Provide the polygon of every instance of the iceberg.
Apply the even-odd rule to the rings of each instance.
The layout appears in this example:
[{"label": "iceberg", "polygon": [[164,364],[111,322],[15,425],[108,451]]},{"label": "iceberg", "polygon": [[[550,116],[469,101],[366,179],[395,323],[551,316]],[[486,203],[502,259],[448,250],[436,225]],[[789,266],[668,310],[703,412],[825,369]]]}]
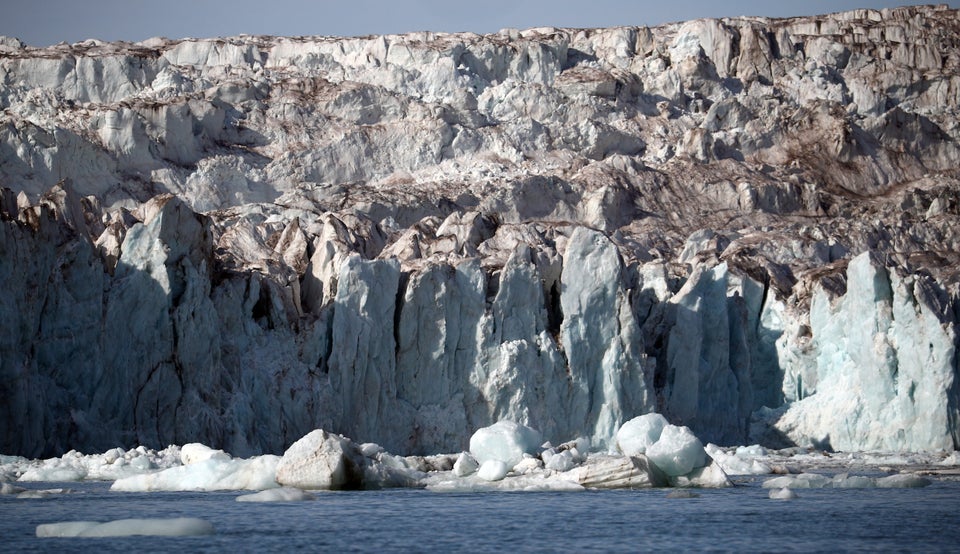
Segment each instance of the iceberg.
[{"label": "iceberg", "polygon": [[224,459],[213,457],[186,465],[173,467],[155,472],[131,476],[118,479],[111,485],[110,490],[130,492],[170,491],[260,490],[279,487],[276,480],[277,468],[282,458],[272,455],[266,455],[247,459]]},{"label": "iceberg", "polygon": [[493,460],[503,464],[509,469],[515,466],[523,459],[523,455],[538,453],[542,439],[540,433],[526,426],[507,420],[502,420],[490,426],[479,429],[470,437],[470,453],[476,461],[482,465]]},{"label": "iceberg", "polygon": [[618,450],[625,455],[645,454],[648,448],[659,440],[664,429],[669,423],[663,416],[657,413],[650,413],[632,419],[621,425],[616,435],[616,442]]},{"label": "iceberg", "polygon": [[278,488],[264,490],[256,493],[241,495],[235,499],[239,502],[293,502],[315,500],[316,496],[303,490],[291,487],[282,487]]},{"label": "iceberg", "polygon": [[655,443],[648,447],[646,453],[650,460],[669,476],[678,476],[688,474],[696,468],[704,467],[707,462],[707,456],[703,446],[699,439],[687,428],[667,425]]},{"label": "iceberg", "polygon": [[875,488],[921,488],[929,485],[933,482],[922,476],[910,474],[896,474],[883,477],[853,476],[846,474],[839,474],[831,478],[827,476],[818,474],[803,473],[795,476],[783,476],[764,481],[763,488],[776,489],[821,488],[837,488],[852,489]]},{"label": "iceberg", "polygon": [[43,524],[37,526],[36,531],[37,537],[45,538],[68,537],[118,537],[141,536],[194,536],[211,535],[215,532],[213,526],[209,522],[195,518],[172,518],[170,519],[123,519],[106,522],[84,521],[77,521]]}]

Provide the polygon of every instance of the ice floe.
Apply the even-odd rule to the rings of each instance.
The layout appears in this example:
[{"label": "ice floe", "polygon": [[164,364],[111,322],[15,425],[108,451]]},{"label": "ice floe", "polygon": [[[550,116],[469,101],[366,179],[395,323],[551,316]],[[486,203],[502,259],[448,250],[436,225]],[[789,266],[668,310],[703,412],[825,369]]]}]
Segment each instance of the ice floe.
[{"label": "ice floe", "polygon": [[759,445],[724,447],[702,443],[688,428],[669,424],[661,415],[653,413],[629,420],[616,431],[616,441],[597,450],[583,437],[554,446],[551,442],[542,443],[539,431],[507,419],[474,432],[469,451],[429,456],[400,456],[389,453],[376,443],[355,443],[349,438],[317,428],[294,443],[282,456],[265,455],[242,459],[197,442],[160,450],[115,448],[101,454],[84,455],[73,451],[55,459],[37,460],[7,456],[0,457],[0,494],[36,499],[71,492],[65,488],[27,489],[12,483],[113,480],[112,491],[190,491],[245,490],[266,492],[238,497],[239,501],[291,501],[311,498],[311,490],[411,487],[439,491],[534,490],[547,491],[657,487],[710,488],[731,486],[729,475],[781,474],[762,483],[766,489],[921,487],[932,483],[925,475],[951,475],[958,453],[832,453],[797,447],[771,451]]},{"label": "ice floe", "polygon": [[36,537],[115,537],[138,536],[186,536],[209,535],[214,534],[214,529],[211,523],[204,520],[195,518],[173,518],[169,519],[123,519],[106,522],[86,521],[74,521],[44,524],[38,525],[36,529]]}]

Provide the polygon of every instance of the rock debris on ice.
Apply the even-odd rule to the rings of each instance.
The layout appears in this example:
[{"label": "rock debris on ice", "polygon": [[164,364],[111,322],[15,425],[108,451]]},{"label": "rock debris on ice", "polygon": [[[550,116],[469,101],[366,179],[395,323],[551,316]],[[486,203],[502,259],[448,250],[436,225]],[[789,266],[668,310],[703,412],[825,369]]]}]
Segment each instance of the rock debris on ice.
[{"label": "rock debris on ice", "polygon": [[[249,36],[27,47],[14,38],[0,41],[0,407],[0,452],[51,459],[71,452],[202,443],[212,450],[187,459],[224,479],[239,457],[282,453],[318,427],[384,448],[384,453],[345,446],[341,459],[382,459],[363,480],[407,482],[400,458],[420,455],[419,467],[456,462],[452,457],[427,461],[424,454],[466,451],[473,431],[507,420],[538,430],[551,444],[581,436],[594,450],[657,458],[672,479],[700,462],[700,447],[669,463],[649,439],[617,437],[624,423],[654,412],[706,443],[836,451],[951,451],[960,447],[960,334],[960,123],[960,13],[945,6],[912,6],[789,19],[745,18],[703,19],[648,28],[507,30],[491,35],[428,32],[359,38]],[[111,463],[44,462],[17,476],[26,479],[119,479],[166,465],[124,449]],[[534,454],[549,471],[574,472],[587,452],[581,446]],[[290,482],[313,486],[303,468],[337,462],[304,456],[281,472]],[[717,455],[713,461],[738,473],[759,473],[758,464]],[[595,470],[628,481],[646,466],[624,463]],[[335,486],[354,486],[358,477],[344,474]]]}]

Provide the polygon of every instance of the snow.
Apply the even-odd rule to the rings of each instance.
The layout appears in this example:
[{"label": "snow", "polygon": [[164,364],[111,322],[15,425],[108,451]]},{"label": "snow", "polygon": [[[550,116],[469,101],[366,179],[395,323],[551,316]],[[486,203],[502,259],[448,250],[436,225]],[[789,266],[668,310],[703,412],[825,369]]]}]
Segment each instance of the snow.
[{"label": "snow", "polygon": [[482,467],[487,461],[499,461],[506,465],[508,470],[521,461],[524,454],[537,454],[542,440],[539,432],[526,426],[507,420],[502,420],[490,426],[479,429],[471,436],[469,448],[471,454]]},{"label": "snow", "polygon": [[173,518],[169,519],[123,519],[106,522],[84,521],[73,521],[38,525],[36,529],[36,535],[43,538],[56,537],[116,537],[139,536],[187,536],[210,535],[214,534],[214,527],[205,520],[193,518]]}]

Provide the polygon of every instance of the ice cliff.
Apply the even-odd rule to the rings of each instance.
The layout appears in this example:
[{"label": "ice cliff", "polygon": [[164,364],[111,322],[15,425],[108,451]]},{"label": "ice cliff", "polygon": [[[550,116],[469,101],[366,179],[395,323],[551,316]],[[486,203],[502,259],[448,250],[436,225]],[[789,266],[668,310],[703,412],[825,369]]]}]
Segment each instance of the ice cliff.
[{"label": "ice cliff", "polygon": [[611,448],[621,423],[654,410],[713,444],[808,444],[841,450],[947,450],[960,447],[960,390],[957,325],[960,307],[960,14],[941,5],[778,20],[758,18],[699,20],[650,28],[504,30],[492,35],[428,33],[357,38],[257,37],[76,43],[34,49],[8,37],[0,45],[0,452],[36,456],[123,446],[200,442],[241,455],[281,451],[319,427],[404,454],[462,451],[474,430],[506,418],[531,426],[554,442],[587,436],[595,448]]}]

